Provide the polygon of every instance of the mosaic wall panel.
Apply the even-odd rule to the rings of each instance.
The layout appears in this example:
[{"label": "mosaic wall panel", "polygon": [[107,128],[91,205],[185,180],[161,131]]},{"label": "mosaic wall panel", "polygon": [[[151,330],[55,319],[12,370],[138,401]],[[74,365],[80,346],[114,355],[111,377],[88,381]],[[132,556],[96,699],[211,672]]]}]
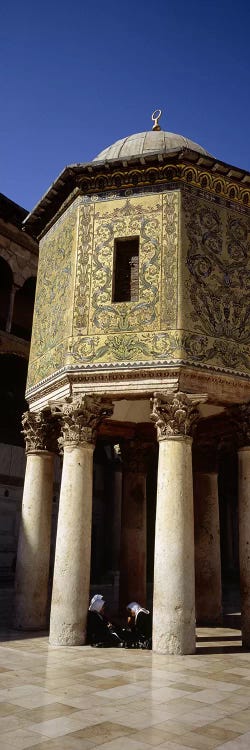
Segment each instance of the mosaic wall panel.
[{"label": "mosaic wall panel", "polygon": [[88,365],[104,364],[111,365],[138,365],[147,363],[150,365],[159,362],[167,364],[176,362],[184,353],[184,349],[182,352],[182,338],[178,331],[169,331],[164,333],[159,331],[155,333],[125,333],[118,335],[113,334],[75,338],[71,343],[67,360],[69,364]]},{"label": "mosaic wall panel", "polygon": [[249,350],[250,340],[250,218],[221,206],[211,205],[208,201],[185,196],[182,201],[183,211],[182,236],[183,260],[183,302],[185,314],[185,329],[193,334],[192,352],[186,347],[188,357],[192,357],[193,352],[197,361],[237,370],[249,372],[250,362]]},{"label": "mosaic wall panel", "polygon": [[34,315],[27,387],[31,386],[53,373],[63,365],[65,352],[67,348],[67,337],[71,334],[72,317],[74,273],[77,221],[77,210],[74,204],[56,223],[43,239],[40,244],[38,275]]},{"label": "mosaic wall panel", "polygon": [[73,321],[73,331],[80,331],[82,335],[83,333],[88,333],[89,312],[90,302],[91,274],[93,245],[94,227],[94,212],[95,208],[93,203],[89,205],[81,204],[79,210],[79,219],[78,232],[77,253],[76,280],[74,298]]},{"label": "mosaic wall panel", "polygon": [[177,308],[178,300],[178,255],[180,251],[179,233],[180,217],[180,191],[174,191],[163,194],[163,231],[162,254],[162,272],[161,295],[161,329],[168,328],[177,328],[178,312]]},{"label": "mosaic wall panel", "polygon": [[[177,268],[179,212],[179,197],[178,190],[161,195],[149,195],[99,202],[95,206],[95,214],[93,218],[93,205],[83,206],[82,217],[81,241],[78,247],[77,276],[74,310],[74,327],[67,360],[68,364],[124,363],[135,364],[168,356],[180,355],[180,343],[175,331],[170,330],[176,326],[177,312]],[[112,303],[112,294],[114,243],[115,238],[140,235],[139,302]],[[88,299],[90,299],[89,323],[87,323]],[[163,333],[163,329],[168,329],[168,334]]]},{"label": "mosaic wall panel", "polygon": [[[38,278],[28,383],[28,389],[66,365],[90,368],[98,366],[123,367],[166,365],[184,362],[198,366],[208,366],[243,373],[249,372],[250,316],[250,270],[249,266],[250,220],[244,214],[210,200],[188,192],[181,194],[179,190],[168,191],[104,200],[93,197],[80,196],[58,221],[41,242]],[[137,302],[112,303],[114,238],[140,235],[139,298]]]},{"label": "mosaic wall panel", "polygon": [[[90,308],[90,319],[89,334],[99,334],[109,330],[115,332],[153,330],[159,325],[159,297],[161,261],[162,203],[162,197],[154,195],[108,202],[96,204],[95,215],[93,256],[92,265],[92,288]],[[114,256],[114,239],[135,236],[140,236],[139,271],[139,297],[138,302],[126,302],[112,303],[113,262]]]}]

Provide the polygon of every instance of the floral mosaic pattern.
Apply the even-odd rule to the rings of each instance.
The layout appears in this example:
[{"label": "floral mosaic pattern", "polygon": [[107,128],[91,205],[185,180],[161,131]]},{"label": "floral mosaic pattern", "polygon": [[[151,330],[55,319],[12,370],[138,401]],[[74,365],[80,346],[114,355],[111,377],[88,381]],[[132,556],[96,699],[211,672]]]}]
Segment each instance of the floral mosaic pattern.
[{"label": "floral mosaic pattern", "polygon": [[198,203],[191,199],[184,199],[184,205],[186,221],[187,244],[186,267],[188,271],[186,282],[186,309],[190,308],[188,328],[195,326],[196,331],[216,339],[211,347],[206,345],[207,339],[203,337],[203,358],[216,359],[228,366],[235,367],[241,364],[246,368],[249,364],[250,318],[250,226],[249,219],[221,208],[217,210],[203,201]]},{"label": "floral mosaic pattern", "polygon": [[74,329],[87,333],[88,327],[88,323],[90,296],[91,270],[92,256],[94,217],[94,205],[86,205],[82,204],[79,209],[78,241],[77,254],[77,262],[76,279],[74,301],[73,324]]},{"label": "floral mosaic pattern", "polygon": [[71,302],[73,280],[72,275],[72,262],[75,241],[77,221],[77,210],[72,206],[55,225],[41,242],[40,249],[36,299],[35,303],[28,380],[28,387],[62,366],[64,353],[67,348],[67,344],[63,345],[63,340],[70,333],[71,323]]},{"label": "floral mosaic pattern", "polygon": [[[200,367],[211,367],[242,373],[249,372],[250,314],[250,286],[249,247],[250,225],[247,216],[189,193],[181,196],[179,190],[168,190],[162,194],[157,193],[86,202],[84,196],[78,198],[42,240],[41,244],[28,385],[29,389],[65,366],[87,368],[112,368],[169,365],[183,363]],[[115,238],[140,235],[139,301],[135,302],[112,303],[113,255]]]},{"label": "floral mosaic pattern", "polygon": [[[147,328],[151,328],[157,324],[159,315],[159,295],[161,251],[161,201],[156,195],[141,201],[135,198],[131,199],[115,201],[97,208],[95,215],[95,225],[92,270],[92,291],[89,333],[99,333],[104,330],[120,331],[139,330]],[[138,302],[112,303],[113,262],[115,237],[128,237],[140,235],[139,298]]]},{"label": "floral mosaic pattern", "polygon": [[162,273],[161,296],[161,328],[173,328],[177,326],[177,290],[178,268],[179,232],[180,196],[179,190],[163,194],[163,231],[162,254]]},{"label": "floral mosaic pattern", "polygon": [[[179,228],[179,191],[169,191],[162,196],[154,195],[137,198],[118,199],[95,205],[95,215],[93,215],[93,206],[83,206],[82,217],[80,224],[77,266],[77,276],[74,307],[74,324],[73,335],[66,362],[85,365],[97,363],[135,363],[168,356],[180,355],[180,338],[170,329],[176,326],[177,314],[177,276]],[[135,236],[140,235],[139,302],[112,303],[113,258],[115,237]],[[86,308],[90,293],[90,307],[88,335],[86,335]],[[168,335],[160,333],[161,328],[170,330]],[[93,253],[92,266],[90,262],[91,252]]]}]

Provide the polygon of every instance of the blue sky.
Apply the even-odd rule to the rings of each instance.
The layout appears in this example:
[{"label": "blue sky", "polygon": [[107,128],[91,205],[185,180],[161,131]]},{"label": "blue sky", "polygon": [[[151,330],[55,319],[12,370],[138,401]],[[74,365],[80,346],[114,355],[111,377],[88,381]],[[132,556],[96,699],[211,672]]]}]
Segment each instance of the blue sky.
[{"label": "blue sky", "polygon": [[117,0],[98,0],[44,1],[40,4],[30,1],[10,0],[2,5],[0,23],[0,68],[1,102],[0,133],[0,191],[30,210],[62,170],[66,164],[89,161],[101,150],[116,140],[131,133],[151,129],[151,113],[157,106],[163,110],[162,128],[189,137],[202,145],[215,156],[231,164],[250,170],[249,130],[250,110],[249,82],[250,60],[249,44],[250,0],[240,0],[236,3],[224,0],[157,1],[137,0],[122,3]]}]

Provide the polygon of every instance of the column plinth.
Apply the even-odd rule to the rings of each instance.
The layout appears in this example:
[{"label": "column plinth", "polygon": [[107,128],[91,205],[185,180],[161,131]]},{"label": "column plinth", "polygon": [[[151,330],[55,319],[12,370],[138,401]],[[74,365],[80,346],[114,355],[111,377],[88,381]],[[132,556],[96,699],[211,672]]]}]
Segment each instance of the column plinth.
[{"label": "column plinth", "polygon": [[194,544],[193,490],[192,467],[192,439],[191,435],[199,417],[197,405],[203,398],[180,393],[176,394],[156,394],[153,403],[152,418],[156,424],[159,448],[156,521],[155,540],[154,589],[153,614],[153,651],[169,654],[191,654],[195,652],[195,589]]},{"label": "column plinth", "polygon": [[50,624],[50,644],[55,645],[84,645],[86,638],[86,625],[89,597],[92,509],[93,465],[93,454],[95,443],[97,425],[106,416],[112,414],[112,409],[100,397],[84,396],[77,399],[68,398],[61,404],[54,407],[56,413],[60,413],[62,436],[59,441],[64,453],[59,508],[53,583]]},{"label": "column plinth", "polygon": [[46,413],[37,414],[25,413],[23,420],[24,432],[26,440],[27,460],[23,495],[22,508],[17,555],[15,587],[15,627],[26,630],[44,629],[47,625],[47,610],[51,528],[53,488],[54,456],[52,452],[45,449],[49,443],[47,439],[50,428]]}]

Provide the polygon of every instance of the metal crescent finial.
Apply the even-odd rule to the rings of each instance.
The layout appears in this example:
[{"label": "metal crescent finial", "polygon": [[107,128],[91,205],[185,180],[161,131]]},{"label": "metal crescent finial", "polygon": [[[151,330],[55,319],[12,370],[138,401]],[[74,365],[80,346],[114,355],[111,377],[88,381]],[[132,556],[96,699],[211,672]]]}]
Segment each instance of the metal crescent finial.
[{"label": "metal crescent finial", "polygon": [[153,131],[160,131],[161,129],[161,128],[158,122],[162,114],[162,112],[160,109],[156,109],[152,114],[152,118],[151,118],[154,123],[153,127],[152,128]]}]

